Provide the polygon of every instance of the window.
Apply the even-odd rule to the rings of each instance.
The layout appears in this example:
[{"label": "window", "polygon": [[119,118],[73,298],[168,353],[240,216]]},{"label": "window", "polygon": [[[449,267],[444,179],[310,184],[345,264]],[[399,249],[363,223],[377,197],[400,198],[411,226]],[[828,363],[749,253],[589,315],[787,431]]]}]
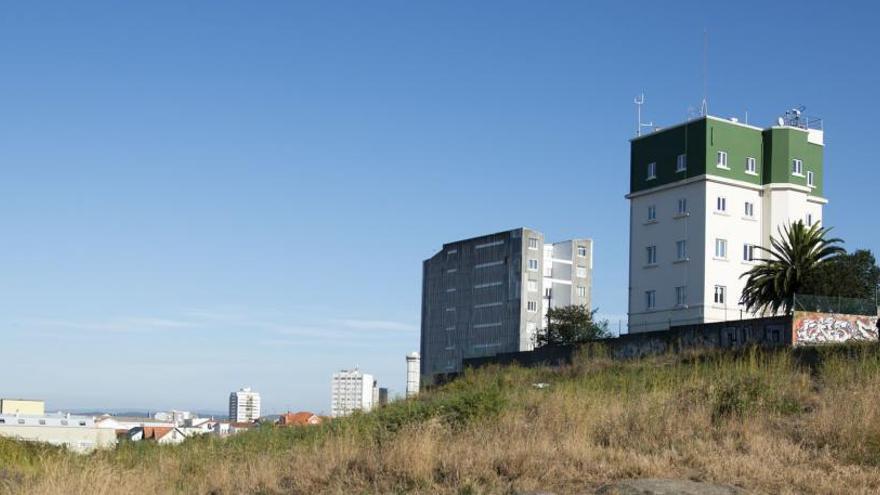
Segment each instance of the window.
[{"label": "window", "polygon": [[652,265],[657,263],[657,255],[656,246],[647,246],[646,249],[646,264]]},{"label": "window", "polygon": [[650,290],[645,292],[646,309],[650,310],[655,308],[656,304],[656,291]]},{"label": "window", "polygon": [[679,200],[678,198],[677,212],[679,215],[683,215],[687,213],[687,199],[685,198],[680,198]]},{"label": "window", "polygon": [[714,302],[717,304],[724,304],[725,302],[726,291],[726,287],[722,286],[716,285],[714,289]]},{"label": "window", "polygon": [[715,257],[725,259],[727,258],[727,241],[724,239],[716,239],[715,244]]},{"label": "window", "polygon": [[793,159],[792,162],[792,171],[793,175],[803,176],[803,164],[802,160],[798,159]]},{"label": "window", "polygon": [[717,161],[717,167],[720,168],[728,168],[727,161],[727,152],[723,151],[719,151],[716,153]]},{"label": "window", "polygon": [[45,419],[41,419],[37,422],[41,425],[46,425],[46,421]]},{"label": "window", "polygon": [[528,301],[527,304],[527,310],[532,313],[537,312],[537,302],[535,301]]},{"label": "window", "polygon": [[744,215],[747,217],[754,217],[754,204],[750,202],[745,202],[744,207]]},{"label": "window", "polygon": [[677,306],[683,306],[686,304],[687,294],[686,286],[675,287],[675,300]]},{"label": "window", "polygon": [[587,276],[587,270],[586,266],[578,265],[576,269],[576,273],[577,277],[582,278],[586,278]]},{"label": "window", "polygon": [[25,420],[23,419],[18,419],[17,422],[19,424],[23,424],[21,425],[25,424]]},{"label": "window", "polygon": [[533,280],[528,280],[527,285],[529,293],[530,292],[537,292],[538,290],[537,281]]},{"label": "window", "polygon": [[647,165],[647,175],[646,180],[651,180],[656,179],[656,162],[652,162]]},{"label": "window", "polygon": [[538,249],[539,247],[539,239],[537,238],[530,237],[528,241],[528,248],[531,249]]},{"label": "window", "polygon": [[680,240],[676,242],[676,252],[677,260],[687,260],[687,245],[686,240]]},{"label": "window", "polygon": [[652,206],[648,206],[647,213],[647,219],[648,221],[652,221],[656,220],[656,206],[654,205],[650,205]]},{"label": "window", "polygon": [[2,418],[0,418],[0,424],[5,424],[6,420]]},{"label": "window", "polygon": [[746,163],[745,170],[747,174],[750,174],[757,175],[757,172],[756,159],[752,157],[747,157],[746,159]]},{"label": "window", "polygon": [[578,256],[582,257],[586,257],[587,255],[587,248],[584,246],[578,246],[577,251]]},{"label": "window", "polygon": [[718,197],[716,203],[716,211],[721,212],[726,212],[726,198],[724,197]]},{"label": "window", "polygon": [[86,426],[86,422],[84,421],[79,421],[79,426]]},{"label": "window", "polygon": [[749,244],[744,244],[743,249],[743,261],[749,262],[754,260],[754,246]]},{"label": "window", "polygon": [[529,259],[528,262],[528,270],[531,271],[538,271],[539,267],[539,263],[537,259]]},{"label": "window", "polygon": [[66,426],[68,426],[69,423],[68,420],[64,419],[61,420],[61,425]]},{"label": "window", "polygon": [[582,286],[578,286],[577,289],[577,296],[580,297],[586,297],[586,287]]},{"label": "window", "polygon": [[815,187],[815,184],[814,179],[815,175],[813,171],[808,171],[807,174],[807,185],[810,187]]},{"label": "window", "polygon": [[551,298],[552,296],[552,290],[550,287],[546,287],[544,290],[544,297],[547,298]]},{"label": "window", "polygon": [[687,158],[686,154],[679,154],[677,157],[676,168],[676,172],[682,172],[687,170]]},{"label": "window", "polygon": [[808,227],[811,227],[813,224],[813,220],[811,212],[806,215],[806,223]]}]

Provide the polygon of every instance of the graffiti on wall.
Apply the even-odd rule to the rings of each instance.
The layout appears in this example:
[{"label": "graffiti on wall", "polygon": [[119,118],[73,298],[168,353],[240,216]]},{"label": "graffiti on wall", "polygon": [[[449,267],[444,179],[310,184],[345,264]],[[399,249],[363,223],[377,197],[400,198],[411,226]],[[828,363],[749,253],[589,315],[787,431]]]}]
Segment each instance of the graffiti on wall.
[{"label": "graffiti on wall", "polygon": [[878,341],[877,317],[872,316],[852,315],[808,312],[796,312],[794,317],[795,345],[806,345],[828,343],[839,343],[853,341]]}]

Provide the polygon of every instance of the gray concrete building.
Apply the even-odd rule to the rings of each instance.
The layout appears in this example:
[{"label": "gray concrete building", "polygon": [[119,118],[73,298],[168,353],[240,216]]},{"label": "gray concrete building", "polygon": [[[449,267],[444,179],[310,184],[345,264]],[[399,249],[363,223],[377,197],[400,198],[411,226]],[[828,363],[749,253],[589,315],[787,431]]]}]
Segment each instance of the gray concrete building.
[{"label": "gray concrete building", "polygon": [[436,375],[460,371],[463,359],[534,349],[537,333],[545,327],[547,308],[571,305],[590,305],[593,255],[592,240],[577,239],[547,244],[542,233],[528,228],[519,228],[445,244],[439,252],[423,263],[423,273],[420,366],[421,379],[425,383],[432,383]]}]

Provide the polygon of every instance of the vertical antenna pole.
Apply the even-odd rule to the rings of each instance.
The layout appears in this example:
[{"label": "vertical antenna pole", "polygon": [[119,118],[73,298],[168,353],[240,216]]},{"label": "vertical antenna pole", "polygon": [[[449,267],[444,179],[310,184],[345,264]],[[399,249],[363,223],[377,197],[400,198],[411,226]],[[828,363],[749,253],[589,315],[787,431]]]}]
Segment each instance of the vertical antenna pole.
[{"label": "vertical antenna pole", "polygon": [[703,60],[703,97],[701,107],[702,116],[708,115],[707,78],[708,52],[708,33],[707,29],[704,29]]}]

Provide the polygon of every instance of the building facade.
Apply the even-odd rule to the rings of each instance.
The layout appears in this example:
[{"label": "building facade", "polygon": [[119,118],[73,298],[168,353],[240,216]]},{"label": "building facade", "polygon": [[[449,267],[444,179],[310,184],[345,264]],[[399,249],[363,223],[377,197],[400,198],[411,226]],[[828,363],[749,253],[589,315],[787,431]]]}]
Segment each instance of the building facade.
[{"label": "building facade", "polygon": [[405,393],[407,398],[416,396],[419,392],[420,380],[420,358],[419,353],[413,352],[406,355],[406,389]]},{"label": "building facade", "polygon": [[378,403],[378,389],[377,384],[372,375],[363,373],[357,369],[352,370],[342,370],[333,374],[331,388],[331,417],[344,417],[358,410],[366,412],[372,410],[374,403],[374,397]]},{"label": "building facade", "polygon": [[93,418],[84,416],[74,416],[67,414],[44,414],[38,415],[16,414],[0,414],[0,436],[8,437],[28,441],[43,442],[59,446],[64,446],[74,452],[87,453],[99,448],[108,448],[116,445],[116,430],[98,427]]},{"label": "building facade", "polygon": [[593,245],[590,239],[579,239],[547,244],[542,233],[528,228],[519,228],[445,244],[441,250],[423,263],[423,273],[420,370],[422,380],[430,384],[436,376],[461,371],[463,359],[533,349],[538,332],[545,327],[547,308],[570,305],[590,305],[593,256]]},{"label": "building facade", "polygon": [[629,333],[664,330],[673,326],[716,322],[761,316],[748,313],[740,301],[745,282],[741,275],[750,269],[761,254],[754,246],[768,246],[781,227],[800,220],[809,225],[822,221],[822,206],[828,202],[823,196],[823,131],[796,113],[789,113],[775,126],[764,129],[726,119],[709,116],[631,139],[630,230]]},{"label": "building facade", "polygon": [[246,387],[239,390],[240,391],[230,393],[229,400],[229,418],[231,423],[240,423],[253,422],[260,418],[261,412],[261,403],[260,394]]},{"label": "building facade", "polygon": [[45,414],[45,408],[44,401],[40,400],[20,399],[0,399],[0,414],[15,414],[39,416]]}]

